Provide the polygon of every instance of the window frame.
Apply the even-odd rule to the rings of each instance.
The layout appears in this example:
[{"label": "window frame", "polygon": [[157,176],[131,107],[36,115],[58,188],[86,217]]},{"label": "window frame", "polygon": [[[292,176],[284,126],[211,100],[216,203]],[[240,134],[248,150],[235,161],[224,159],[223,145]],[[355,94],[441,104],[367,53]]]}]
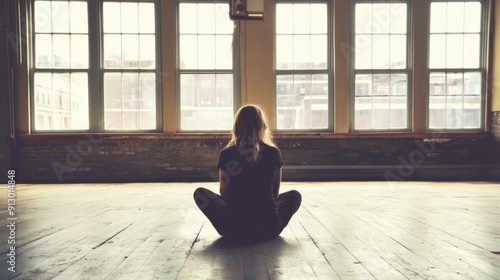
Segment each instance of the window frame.
[{"label": "window frame", "polygon": [[[487,116],[487,104],[489,99],[486,94],[489,89],[489,82],[492,78],[488,78],[488,70],[487,59],[489,55],[489,51],[488,40],[492,40],[488,35],[488,19],[489,1],[483,0],[429,0],[429,6],[428,10],[429,20],[427,32],[427,49],[428,53],[427,58],[427,70],[426,74],[428,80],[432,72],[439,73],[439,72],[447,74],[452,73],[459,73],[464,74],[468,72],[480,72],[481,76],[482,86],[480,96],[480,123],[479,128],[430,128],[430,84],[430,80],[428,81],[426,99],[426,131],[431,132],[472,133],[484,132],[486,130]],[[477,2],[481,3],[481,11],[480,52],[479,66],[477,69],[467,68],[440,68],[430,69],[430,54],[431,18],[431,4],[434,2],[441,2],[445,3],[452,2]]]},{"label": "window frame", "polygon": [[[408,0],[352,0],[350,8],[351,12],[349,33],[350,37],[350,44],[349,79],[348,84],[349,92],[349,133],[362,133],[411,132],[413,129],[413,74],[413,60],[412,60],[414,48],[413,47],[413,10],[412,1]],[[357,70],[355,67],[356,63],[355,54],[355,26],[356,16],[355,5],[358,4],[382,4],[405,3],[407,6],[406,47],[406,68],[400,69],[363,69]],[[407,121],[407,128],[401,129],[392,129],[388,128],[374,129],[356,129],[355,124],[355,117],[356,113],[355,100],[356,96],[355,91],[355,80],[356,74],[399,74],[406,73],[407,77],[407,111],[406,115]]]},{"label": "window frame", "polygon": [[[37,69],[35,66],[36,52],[35,27],[35,0],[30,0],[29,4],[30,30],[29,34],[31,41],[28,48],[29,58],[29,97],[31,101],[29,107],[30,132],[38,134],[55,134],[102,133],[142,133],[161,132],[163,126],[162,121],[162,85],[161,72],[162,74],[161,47],[160,4],[159,0],[78,0],[78,1],[87,3],[88,33],[88,41],[89,45],[88,52],[88,69],[56,69],[52,68],[46,69]],[[148,71],[155,74],[155,113],[156,125],[154,129],[127,129],[119,130],[105,129],[104,100],[104,73],[110,70],[110,69],[104,69],[103,22],[103,2],[112,2],[153,3],[155,7],[155,68]],[[70,73],[75,71],[88,73],[88,107],[89,129],[47,130],[40,130],[36,128],[34,79],[35,73]],[[140,73],[142,69],[130,69]],[[111,69],[119,72],[125,69]]]},{"label": "window frame", "polygon": [[[292,0],[275,0],[274,4],[273,45],[273,60],[274,82],[274,122],[275,132],[280,133],[295,133],[306,134],[322,132],[333,132],[334,128],[334,72],[333,68],[334,62],[334,44],[333,27],[332,25],[333,15],[332,6],[333,8],[332,0],[300,0],[296,1]],[[277,24],[277,4],[326,4],[327,8],[327,65],[326,69],[301,69],[297,70],[293,69],[281,70],[277,69],[277,65],[276,61],[277,55],[277,34],[276,30]],[[278,75],[299,75],[302,74],[308,75],[321,74],[327,75],[328,87],[328,110],[327,127],[320,129],[278,129],[278,105],[277,82]]]},{"label": "window frame", "polygon": [[240,25],[239,21],[233,21],[235,25],[233,32],[232,69],[181,69],[180,64],[180,3],[203,4],[215,4],[217,3],[229,5],[227,1],[217,0],[209,2],[201,0],[175,0],[175,20],[176,24],[175,29],[175,36],[176,40],[175,45],[175,79],[176,83],[175,87],[177,126],[176,131],[179,133],[205,133],[209,134],[226,133],[230,133],[232,129],[232,125],[226,130],[214,130],[182,129],[181,91],[181,74],[233,74],[233,111],[231,125],[234,121],[234,116],[239,108],[241,103],[241,90],[240,67]]}]

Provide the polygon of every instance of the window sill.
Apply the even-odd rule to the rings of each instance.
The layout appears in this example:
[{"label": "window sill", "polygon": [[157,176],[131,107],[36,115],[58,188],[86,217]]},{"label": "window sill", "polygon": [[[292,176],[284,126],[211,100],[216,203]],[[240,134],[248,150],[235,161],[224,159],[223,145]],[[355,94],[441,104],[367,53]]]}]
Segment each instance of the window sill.
[{"label": "window sill", "polygon": [[[384,138],[388,139],[399,138],[486,138],[492,136],[491,132],[450,132],[446,133],[438,132],[391,132],[361,133],[357,132],[349,133],[338,133],[323,132],[319,133],[274,133],[274,139],[331,139],[354,138]],[[16,137],[21,140],[32,140],[82,138],[86,136],[113,139],[222,139],[227,140],[231,137],[229,133],[45,133],[41,134],[20,134]]]}]

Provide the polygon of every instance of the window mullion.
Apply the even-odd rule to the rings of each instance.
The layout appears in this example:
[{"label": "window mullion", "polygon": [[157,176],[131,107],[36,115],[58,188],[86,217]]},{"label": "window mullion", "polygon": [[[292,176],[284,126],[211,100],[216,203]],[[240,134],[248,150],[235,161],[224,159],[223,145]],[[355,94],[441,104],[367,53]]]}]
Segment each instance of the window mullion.
[{"label": "window mullion", "polygon": [[99,132],[103,130],[103,126],[102,87],[100,80],[101,66],[100,54],[101,44],[101,32],[99,23],[102,16],[102,1],[88,1],[89,33],[89,109],[89,130],[92,132]]}]

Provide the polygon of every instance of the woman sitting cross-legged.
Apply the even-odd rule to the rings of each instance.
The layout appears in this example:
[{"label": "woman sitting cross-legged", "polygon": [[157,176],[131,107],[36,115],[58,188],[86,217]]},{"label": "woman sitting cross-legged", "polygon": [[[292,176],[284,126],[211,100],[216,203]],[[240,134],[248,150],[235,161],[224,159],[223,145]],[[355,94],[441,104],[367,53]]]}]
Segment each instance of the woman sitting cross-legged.
[{"label": "woman sitting cross-legged", "polygon": [[198,188],[194,193],[194,199],[199,208],[207,217],[220,235],[231,240],[259,240],[272,238],[278,236],[286,226],[301,204],[301,194],[294,190],[279,194],[283,162],[280,151],[274,143],[263,113],[261,109],[254,105],[245,105],[236,114],[231,139],[226,147],[220,151],[218,161],[220,188],[220,195],[205,188]]}]

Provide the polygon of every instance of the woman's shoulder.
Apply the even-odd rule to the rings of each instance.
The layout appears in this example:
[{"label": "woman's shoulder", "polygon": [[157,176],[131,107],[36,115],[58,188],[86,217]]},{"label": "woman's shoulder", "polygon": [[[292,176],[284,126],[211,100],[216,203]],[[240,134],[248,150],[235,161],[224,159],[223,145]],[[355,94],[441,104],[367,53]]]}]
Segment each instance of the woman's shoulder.
[{"label": "woman's shoulder", "polygon": [[237,153],[238,149],[236,145],[231,145],[233,146],[227,146],[221,149],[219,152],[220,155],[227,155]]},{"label": "woman's shoulder", "polygon": [[276,146],[269,145],[265,143],[262,143],[262,151],[274,154],[281,154],[280,149]]},{"label": "woman's shoulder", "polygon": [[225,152],[237,149],[237,145],[232,145],[230,146],[226,146],[221,149],[220,152]]}]

